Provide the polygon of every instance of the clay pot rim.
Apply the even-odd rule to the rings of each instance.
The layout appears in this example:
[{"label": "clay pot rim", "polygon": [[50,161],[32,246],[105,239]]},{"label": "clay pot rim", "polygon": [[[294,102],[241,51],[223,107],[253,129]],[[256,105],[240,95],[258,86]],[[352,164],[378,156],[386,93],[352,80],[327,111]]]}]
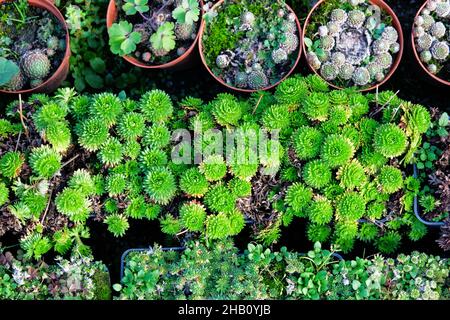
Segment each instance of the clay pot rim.
[{"label": "clay pot rim", "polygon": [[[359,92],[365,92],[377,89],[385,83],[390,79],[397,69],[401,61],[403,55],[404,49],[404,37],[401,24],[397,16],[390,6],[382,0],[369,0],[369,2],[375,5],[379,6],[384,10],[392,17],[393,21],[392,26],[398,31],[399,37],[400,50],[397,54],[395,61],[386,77],[380,82],[375,84],[370,87],[356,90]],[[312,16],[316,10],[325,0],[319,0],[313,7],[310,11],[305,21],[303,32],[302,40],[303,44],[303,48],[306,57],[308,51],[307,50],[304,40],[306,36],[306,31]],[[306,58],[307,66],[318,76],[324,80],[332,88],[340,90],[347,89],[347,87],[340,87],[323,78],[309,63]]]},{"label": "clay pot rim", "polygon": [[[38,92],[43,89],[53,81],[57,74],[63,72],[66,63],[68,64],[71,53],[70,46],[70,37],[68,28],[64,17],[58,8],[54,4],[54,0],[28,0],[29,4],[35,7],[38,7],[48,11],[54,16],[55,16],[62,25],[64,30],[66,34],[66,47],[63,59],[58,67],[48,79],[38,86],[32,88],[16,91],[12,91],[0,90],[0,93],[15,94],[24,94]],[[6,2],[8,0],[0,0],[0,3]],[[51,7],[54,11],[49,10],[46,6]]]},{"label": "clay pot rim", "polygon": [[[191,45],[187,51],[184,54],[173,60],[163,64],[158,64],[150,65],[146,64],[131,56],[127,55],[121,56],[123,59],[137,67],[147,69],[165,69],[173,67],[177,65],[181,62],[187,59],[188,57],[193,51],[199,39],[201,27],[199,26],[196,38],[193,41]],[[107,10],[106,24],[108,29],[117,21],[117,14],[118,10],[114,0],[110,0]],[[199,20],[203,20],[203,7],[204,5],[203,0],[198,0],[200,4],[201,10]],[[116,13],[114,18],[114,14],[113,16],[114,9]]]},{"label": "clay pot rim", "polygon": [[413,24],[411,32],[411,41],[414,55],[416,60],[420,66],[425,72],[427,74],[432,78],[437,81],[444,85],[449,86],[450,86],[450,81],[447,81],[430,72],[429,71],[425,66],[420,59],[416,46],[414,32],[414,24],[416,20],[427,4],[426,0],[425,3],[421,6],[416,15]]},{"label": "clay pot rim", "polygon": [[[301,34],[302,36],[302,30],[300,22],[295,12],[289,5],[285,4],[286,8],[292,13],[294,13],[299,34],[299,40],[298,55],[296,60],[294,64],[291,69],[284,77],[274,84],[269,86],[262,89],[257,90],[237,88],[230,85],[214,74],[206,62],[203,52],[203,45],[202,43],[204,32],[206,26],[206,22],[207,21],[203,20],[200,28],[199,50],[201,59],[203,64],[212,77],[214,78],[224,86],[232,90],[245,93],[252,93],[260,91],[264,91],[272,89],[278,85],[292,74],[296,68],[299,62],[302,55],[302,44],[303,40]],[[211,9],[216,9],[223,4],[225,0],[219,0]]]}]

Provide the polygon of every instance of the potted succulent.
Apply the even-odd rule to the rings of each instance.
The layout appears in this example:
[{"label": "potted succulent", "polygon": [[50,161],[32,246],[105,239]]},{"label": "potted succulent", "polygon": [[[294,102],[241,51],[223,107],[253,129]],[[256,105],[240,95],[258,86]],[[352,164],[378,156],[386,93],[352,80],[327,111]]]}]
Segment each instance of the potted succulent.
[{"label": "potted succulent", "polygon": [[51,91],[57,88],[65,78],[68,72],[70,52],[68,30],[63,16],[51,1],[24,0],[16,1],[10,1],[0,0],[0,7],[0,85],[0,92],[7,93],[22,93]]},{"label": "potted succulent", "polygon": [[239,1],[233,0],[221,0],[212,9],[213,13],[206,16],[211,18],[203,21],[200,32],[199,48],[202,61],[209,72],[215,79],[227,87],[237,91],[250,92],[269,89],[275,86],[291,74],[300,59],[301,51],[301,45],[299,37],[301,33],[300,24],[297,17],[291,8],[282,0],[274,1],[264,0],[260,1],[250,0]]},{"label": "potted succulent", "polygon": [[421,7],[416,16],[411,37],[415,56],[422,69],[435,80],[445,85],[450,86],[450,38],[449,34],[450,26],[450,2],[447,0],[429,0]]},{"label": "potted succulent", "polygon": [[335,88],[355,87],[361,91],[371,90],[387,81],[395,71],[401,59],[403,50],[403,36],[399,20],[389,6],[384,1],[364,0],[334,0],[326,1],[322,0],[315,5],[306,20],[304,28],[304,47],[309,67]]},{"label": "potted succulent", "polygon": [[107,22],[110,49],[115,54],[122,56],[129,62],[141,68],[160,69],[172,68],[181,64],[186,64],[193,51],[198,39],[199,21],[201,17],[202,0],[165,0],[161,1],[143,0],[111,0],[108,7]]},{"label": "potted succulent", "polygon": [[[432,109],[432,125],[425,135],[425,140],[421,148],[419,149],[415,158],[414,171],[415,175],[421,182],[422,188],[418,196],[415,200],[415,212],[419,220],[427,226],[445,228],[446,222],[450,221],[449,217],[450,209],[450,141],[449,129],[450,125],[448,114],[437,109]],[[446,250],[450,250],[450,242],[444,240],[444,234],[439,242],[440,246]]]}]

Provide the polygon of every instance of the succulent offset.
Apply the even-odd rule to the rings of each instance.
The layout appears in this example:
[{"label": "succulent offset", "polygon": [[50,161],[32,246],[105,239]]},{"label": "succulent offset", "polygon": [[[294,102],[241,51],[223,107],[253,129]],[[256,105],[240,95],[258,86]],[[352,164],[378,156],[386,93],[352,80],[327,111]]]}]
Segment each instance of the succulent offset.
[{"label": "succulent offset", "polygon": [[[332,8],[326,11],[319,6],[312,15],[305,42],[308,49],[307,60],[311,67],[315,70],[327,81],[339,87],[349,87],[354,86],[364,88],[383,81],[391,69],[396,55],[400,50],[398,31],[387,22],[391,20],[383,9],[365,0],[359,1],[334,1]],[[322,24],[323,16],[327,16],[326,23]]]},{"label": "succulent offset", "polygon": [[449,80],[449,70],[448,72],[450,57],[450,0],[428,0],[424,8],[417,17],[414,23],[414,31],[415,47],[421,61],[429,72],[443,78],[445,80]]}]

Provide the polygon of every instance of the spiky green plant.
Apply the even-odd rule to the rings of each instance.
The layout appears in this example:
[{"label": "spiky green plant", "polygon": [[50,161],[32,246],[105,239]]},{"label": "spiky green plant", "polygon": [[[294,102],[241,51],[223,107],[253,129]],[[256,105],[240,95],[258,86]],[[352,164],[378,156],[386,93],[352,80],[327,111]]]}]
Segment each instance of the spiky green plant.
[{"label": "spiky green plant", "polygon": [[211,111],[217,123],[222,126],[237,126],[239,121],[243,115],[243,111],[241,105],[233,95],[227,94],[219,94],[215,100],[210,104],[212,104]]},{"label": "spiky green plant", "polygon": [[337,173],[337,179],[340,180],[340,184],[343,188],[350,189],[358,188],[365,184],[367,180],[367,177],[365,173],[364,167],[356,160],[352,160],[352,161],[346,164],[339,169]]},{"label": "spiky green plant", "polygon": [[204,174],[208,181],[217,181],[222,179],[226,174],[227,170],[227,166],[222,156],[218,155],[212,155],[205,158],[203,162],[199,165],[200,172]]},{"label": "spiky green plant", "polygon": [[124,236],[129,227],[129,223],[126,217],[122,215],[118,214],[112,214],[108,216],[107,216],[105,220],[103,221],[107,224],[108,228],[108,232],[109,230],[115,237],[119,237]]},{"label": "spiky green plant", "polygon": [[290,77],[277,86],[275,93],[275,97],[279,103],[286,104],[291,104],[298,105],[302,102],[309,92],[307,82],[303,79],[299,77]]},{"label": "spiky green plant", "polygon": [[364,242],[370,242],[376,239],[378,235],[379,231],[378,227],[374,224],[370,223],[362,223],[358,235],[358,239]]},{"label": "spiky green plant", "polygon": [[419,202],[421,207],[424,212],[425,213],[429,213],[434,211],[436,207],[436,200],[434,196],[430,194],[426,195],[421,195],[419,198]]},{"label": "spiky green plant", "polygon": [[8,200],[9,196],[9,191],[5,183],[1,182],[0,183],[0,206],[4,205]]},{"label": "spiky green plant", "polygon": [[163,151],[159,149],[152,148],[147,148],[143,150],[142,150],[140,155],[139,158],[139,163],[143,169],[147,170],[156,167],[160,167],[166,165],[168,162],[167,154]]},{"label": "spiky green plant", "polygon": [[131,197],[129,205],[125,208],[124,214],[128,217],[135,219],[141,219],[145,217],[147,208],[147,205],[145,201],[145,197],[141,195],[139,195],[135,197]]},{"label": "spiky green plant", "polygon": [[33,117],[33,121],[36,127],[40,131],[44,131],[51,125],[55,123],[62,122],[64,121],[67,114],[67,109],[58,104],[54,102],[48,102],[41,107],[34,113]]},{"label": "spiky green plant", "polygon": [[175,195],[177,189],[175,179],[172,173],[168,168],[164,167],[156,167],[149,170],[145,178],[144,183],[144,188],[151,200],[158,204],[164,205],[169,203]]},{"label": "spiky green plant", "polygon": [[20,247],[24,250],[24,254],[25,258],[38,260],[46,253],[51,250],[52,246],[51,241],[48,237],[36,232],[32,232],[20,239]]},{"label": "spiky green plant", "polygon": [[117,129],[118,132],[121,137],[126,140],[132,140],[142,136],[145,126],[145,121],[141,114],[133,112],[126,113],[119,119]]},{"label": "spiky green plant", "polygon": [[62,164],[61,163],[62,158],[60,154],[48,146],[44,145],[33,149],[30,156],[29,161],[34,174],[38,177],[48,179],[54,176],[60,169]]},{"label": "spiky green plant", "polygon": [[406,135],[404,131],[400,128],[394,124],[390,123],[391,124],[384,124],[378,127],[374,134],[373,144],[375,151],[379,152],[383,155],[388,158],[392,158],[400,156],[406,149],[408,143]]},{"label": "spiky green plant", "polygon": [[383,235],[376,240],[376,244],[378,249],[383,253],[389,254],[394,252],[397,250],[401,243],[401,236],[398,232],[394,231],[388,231]]},{"label": "spiky green plant", "polygon": [[139,102],[140,108],[147,120],[154,123],[158,123],[165,122],[172,116],[173,110],[173,105],[169,95],[161,90],[155,89],[144,94]]},{"label": "spiky green plant", "polygon": [[344,221],[338,221],[335,225],[335,242],[343,252],[349,252],[353,248],[355,239],[358,233],[358,222],[351,220],[346,220]]},{"label": "spiky green plant", "polygon": [[0,172],[4,177],[9,178],[15,178],[19,176],[22,169],[22,167],[24,163],[24,157],[21,152],[15,151],[10,151],[6,153],[0,158]]},{"label": "spiky green plant", "polygon": [[138,142],[134,140],[127,140],[123,145],[123,154],[127,157],[134,160],[137,159],[141,152],[141,144]]},{"label": "spiky green plant", "polygon": [[108,127],[106,125],[101,119],[97,118],[89,118],[81,122],[79,130],[79,136],[78,141],[80,145],[89,151],[97,151],[105,142],[108,139],[109,133]]},{"label": "spiky green plant", "polygon": [[323,225],[328,223],[332,220],[333,216],[333,207],[331,201],[323,197],[319,196],[311,202],[307,209],[307,214],[310,220],[314,223],[319,225]]},{"label": "spiky green plant", "polygon": [[323,142],[324,136],[322,132],[315,128],[306,126],[302,126],[294,134],[292,139],[293,147],[297,156],[301,160],[308,160],[316,157],[319,153]]},{"label": "spiky green plant", "polygon": [[325,139],[322,147],[320,153],[322,159],[329,167],[334,168],[341,166],[345,164],[350,161],[353,156],[355,152],[354,146],[349,139],[343,136],[338,134],[334,134],[329,136]]},{"label": "spiky green plant", "polygon": [[29,208],[31,214],[35,217],[39,217],[42,212],[44,212],[48,202],[48,200],[47,196],[43,194],[38,191],[31,190],[27,190],[22,196],[21,199],[25,205]]},{"label": "spiky green plant", "polygon": [[326,81],[319,76],[312,74],[305,78],[310,88],[310,91],[327,92],[329,91],[329,87]]},{"label": "spiky green plant", "polygon": [[102,93],[94,96],[92,104],[90,106],[89,113],[95,118],[100,120],[108,127],[110,127],[117,123],[118,119],[122,115],[123,111],[123,106],[121,100],[115,95],[111,93]]},{"label": "spiky green plant", "polygon": [[392,166],[384,166],[380,171],[378,178],[382,191],[389,194],[393,193],[401,189],[403,185],[403,178],[401,170]]},{"label": "spiky green plant", "polygon": [[228,186],[228,187],[232,193],[234,195],[239,198],[242,198],[250,196],[252,192],[252,185],[249,181],[238,178],[234,178],[229,181]]},{"label": "spiky green plant", "polygon": [[160,219],[161,228],[162,232],[171,235],[175,235],[179,233],[181,231],[182,227],[181,222],[180,220],[175,218],[170,214],[166,214],[165,216]]},{"label": "spiky green plant", "polygon": [[371,202],[373,203],[369,203],[367,206],[366,214],[368,218],[373,219],[380,219],[383,215],[386,209],[385,205],[383,203],[377,202]]},{"label": "spiky green plant", "polygon": [[88,217],[91,210],[91,201],[78,191],[70,188],[66,188],[56,196],[55,201],[56,207],[58,211],[63,214],[68,216],[72,221],[77,222],[84,222]]},{"label": "spiky green plant", "polygon": [[107,176],[106,181],[105,188],[107,192],[108,192],[110,196],[115,196],[119,195],[124,192],[127,185],[127,180],[125,174],[116,173],[115,174],[111,174]]},{"label": "spiky green plant", "polygon": [[302,211],[310,204],[313,194],[312,190],[300,183],[293,183],[287,190],[285,199],[288,205],[293,209],[296,214],[302,214]]},{"label": "spiky green plant", "polygon": [[209,184],[205,176],[201,173],[197,167],[189,169],[183,173],[180,179],[180,189],[184,192],[189,196],[198,198],[203,196],[208,190]]},{"label": "spiky green plant", "polygon": [[230,167],[230,172],[236,177],[245,180],[250,180],[257,172],[259,165],[256,161],[254,163],[251,158],[250,160],[249,158],[241,160],[237,159],[231,162]]},{"label": "spiky green plant", "polygon": [[245,226],[245,222],[244,215],[238,210],[236,209],[227,214],[229,222],[229,227],[230,227],[229,231],[229,235],[232,236],[239,234],[243,229]]},{"label": "spiky green plant", "polygon": [[56,122],[48,125],[45,131],[45,136],[48,141],[57,152],[62,152],[66,151],[69,147],[71,143],[71,136],[70,129],[67,122]]},{"label": "spiky green plant", "polygon": [[114,166],[120,163],[123,157],[122,150],[123,149],[122,145],[118,139],[113,137],[109,137],[104,143],[101,147],[98,154],[100,160],[105,166],[110,167]]},{"label": "spiky green plant", "polygon": [[337,201],[336,210],[336,215],[339,220],[357,220],[364,216],[366,209],[366,204],[364,198],[359,194],[355,192],[347,192]]},{"label": "spiky green plant", "polygon": [[263,115],[262,119],[262,123],[266,129],[271,130],[282,130],[288,128],[290,125],[290,118],[289,105],[285,104],[278,105],[273,105],[266,110]]},{"label": "spiky green plant", "polygon": [[327,241],[331,234],[331,228],[327,225],[322,225],[310,223],[307,228],[307,236],[310,241],[315,242],[322,242],[322,243]]},{"label": "spiky green plant", "polygon": [[186,203],[182,205],[179,212],[181,221],[184,227],[186,227],[189,231],[196,232],[201,231],[204,227],[206,216],[206,211],[203,205],[195,202],[189,202],[191,203]]},{"label": "spiky green plant", "polygon": [[144,131],[142,142],[143,144],[152,148],[163,148],[169,145],[171,136],[169,130],[165,125],[161,124],[155,124],[146,128]]},{"label": "spiky green plant", "polygon": [[230,222],[226,215],[224,213],[220,213],[216,215],[211,215],[207,217],[206,222],[206,237],[210,239],[223,239],[229,236],[230,230]]},{"label": "spiky green plant", "polygon": [[303,102],[303,111],[309,119],[313,120],[324,121],[328,119],[328,115],[330,104],[329,99],[327,94],[318,92],[312,92]]},{"label": "spiky green plant", "polygon": [[332,177],[332,173],[330,167],[321,160],[314,160],[305,164],[302,171],[302,176],[305,183],[311,187],[315,188],[320,189],[328,185],[331,181]]},{"label": "spiky green plant", "polygon": [[73,174],[68,183],[69,187],[77,191],[86,196],[90,196],[95,194],[96,193],[96,189],[95,182],[90,173],[85,169],[77,169]]},{"label": "spiky green plant", "polygon": [[204,201],[207,206],[211,211],[219,213],[219,212],[228,213],[235,209],[235,203],[237,199],[235,195],[233,195],[227,187],[219,183],[211,187],[204,197]]},{"label": "spiky green plant", "polygon": [[375,119],[369,118],[362,118],[359,122],[359,130],[361,134],[361,138],[362,144],[366,145],[370,145],[372,142],[375,132],[380,125]]}]

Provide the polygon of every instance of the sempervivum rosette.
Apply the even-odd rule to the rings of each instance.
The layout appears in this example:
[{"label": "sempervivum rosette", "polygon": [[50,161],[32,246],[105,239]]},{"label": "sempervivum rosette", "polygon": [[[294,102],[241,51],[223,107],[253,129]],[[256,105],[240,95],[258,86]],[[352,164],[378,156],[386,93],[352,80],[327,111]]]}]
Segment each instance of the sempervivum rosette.
[{"label": "sempervivum rosette", "polygon": [[[325,80],[338,87],[350,87],[354,86],[364,89],[383,81],[392,69],[395,59],[401,48],[399,32],[392,24],[392,17],[384,9],[368,0],[346,0],[342,1],[332,0],[318,5],[307,21],[305,43],[307,50],[307,59],[311,67]],[[437,50],[443,51],[442,47]]]}]

